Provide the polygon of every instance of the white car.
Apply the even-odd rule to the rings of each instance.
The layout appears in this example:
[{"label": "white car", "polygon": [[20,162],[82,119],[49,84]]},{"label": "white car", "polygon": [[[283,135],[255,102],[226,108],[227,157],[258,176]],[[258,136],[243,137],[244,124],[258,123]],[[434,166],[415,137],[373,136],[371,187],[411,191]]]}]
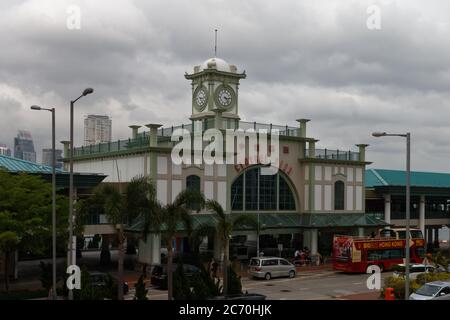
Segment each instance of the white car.
[{"label": "white car", "polygon": [[442,297],[450,294],[450,281],[434,281],[425,284],[421,287],[414,293],[409,296],[410,300],[430,300],[438,297]]},{"label": "white car", "polygon": [[[439,270],[435,268],[436,267],[432,265],[416,264],[411,264],[410,267],[410,276],[409,274],[410,279],[416,279],[418,275],[425,273],[431,273]],[[394,271],[393,276],[395,277],[399,277],[404,275],[405,264],[401,264],[397,265],[399,266],[401,270],[399,271]]]}]

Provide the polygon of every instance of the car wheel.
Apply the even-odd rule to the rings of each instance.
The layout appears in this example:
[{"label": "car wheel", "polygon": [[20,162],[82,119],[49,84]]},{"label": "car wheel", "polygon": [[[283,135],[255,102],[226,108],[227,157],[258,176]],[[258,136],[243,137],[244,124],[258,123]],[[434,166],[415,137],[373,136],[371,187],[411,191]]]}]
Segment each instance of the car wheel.
[{"label": "car wheel", "polygon": [[265,275],[265,279],[268,280],[272,279],[271,278],[271,274],[270,273],[266,273]]},{"label": "car wheel", "polygon": [[295,276],[295,271],[291,270],[289,273],[289,278],[294,278]]}]

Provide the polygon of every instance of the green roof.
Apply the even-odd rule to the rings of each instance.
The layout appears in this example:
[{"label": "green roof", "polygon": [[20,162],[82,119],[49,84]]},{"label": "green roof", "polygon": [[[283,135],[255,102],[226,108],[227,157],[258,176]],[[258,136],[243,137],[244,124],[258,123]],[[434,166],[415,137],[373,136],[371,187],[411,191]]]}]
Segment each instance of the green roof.
[{"label": "green roof", "polygon": [[[365,173],[365,186],[370,188],[379,187],[386,187],[405,186],[406,182],[406,176],[405,171],[401,170],[373,169],[367,169]],[[450,174],[448,173],[420,172],[416,171],[411,171],[410,178],[411,187],[445,188],[450,188]]]},{"label": "green roof", "polygon": [[[52,167],[3,155],[0,155],[0,170],[2,169],[12,174],[17,174],[22,173],[38,175],[42,177],[45,181],[51,182],[52,176]],[[105,179],[105,175],[89,173],[74,173],[74,186],[78,188],[91,188],[95,187]],[[56,169],[56,183],[57,187],[65,188],[69,186],[69,172],[60,169]]]},{"label": "green roof", "polygon": [[[52,166],[43,165],[33,162],[28,161],[7,156],[3,155],[0,155],[0,168],[2,168],[9,172],[15,172],[38,173],[52,173]],[[61,169],[56,169],[56,172],[60,173],[63,172]]]},{"label": "green roof", "polygon": [[[308,228],[346,227],[364,227],[387,226],[388,224],[382,220],[363,213],[334,213],[297,214],[299,213],[260,213],[260,223],[264,229]],[[193,222],[193,229],[201,225],[215,225],[217,220],[216,216],[212,214],[192,214]],[[133,224],[124,229],[129,232],[142,232],[143,220],[138,217]],[[244,230],[254,230],[254,227],[247,226],[243,226],[235,231]],[[185,231],[183,225],[179,224],[178,231]],[[230,215],[238,215],[236,212]],[[164,230],[164,226],[160,229]]]}]

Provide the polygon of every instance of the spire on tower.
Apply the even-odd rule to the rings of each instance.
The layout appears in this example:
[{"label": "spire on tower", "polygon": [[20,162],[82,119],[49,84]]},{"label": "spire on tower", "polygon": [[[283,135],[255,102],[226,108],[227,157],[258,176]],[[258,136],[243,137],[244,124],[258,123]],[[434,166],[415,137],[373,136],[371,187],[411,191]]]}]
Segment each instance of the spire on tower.
[{"label": "spire on tower", "polygon": [[217,31],[219,30],[215,29],[215,38],[214,53],[214,57],[217,57]]}]

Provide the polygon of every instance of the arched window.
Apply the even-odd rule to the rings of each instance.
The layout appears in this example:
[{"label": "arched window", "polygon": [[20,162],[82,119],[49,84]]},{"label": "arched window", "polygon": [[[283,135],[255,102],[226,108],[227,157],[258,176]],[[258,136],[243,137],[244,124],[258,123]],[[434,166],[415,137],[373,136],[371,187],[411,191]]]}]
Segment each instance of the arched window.
[{"label": "arched window", "polygon": [[344,210],[344,189],[345,187],[344,182],[340,181],[336,181],[334,185],[334,209],[337,210]]},{"label": "arched window", "polygon": [[295,210],[295,200],[290,188],[286,180],[281,176],[280,175],[279,184],[279,210]]},{"label": "arched window", "polygon": [[[201,190],[200,181],[200,177],[195,175],[191,175],[186,178],[186,189],[189,190],[197,192],[200,192]],[[199,205],[198,204],[190,203],[186,206],[189,208],[193,210],[197,210],[199,209]]]},{"label": "arched window", "polygon": [[235,211],[257,211],[262,210],[266,211],[287,210],[296,210],[294,194],[284,176],[279,173],[274,175],[261,175],[261,171],[259,167],[255,167],[247,170],[238,177],[233,183],[231,189],[231,208]]}]

